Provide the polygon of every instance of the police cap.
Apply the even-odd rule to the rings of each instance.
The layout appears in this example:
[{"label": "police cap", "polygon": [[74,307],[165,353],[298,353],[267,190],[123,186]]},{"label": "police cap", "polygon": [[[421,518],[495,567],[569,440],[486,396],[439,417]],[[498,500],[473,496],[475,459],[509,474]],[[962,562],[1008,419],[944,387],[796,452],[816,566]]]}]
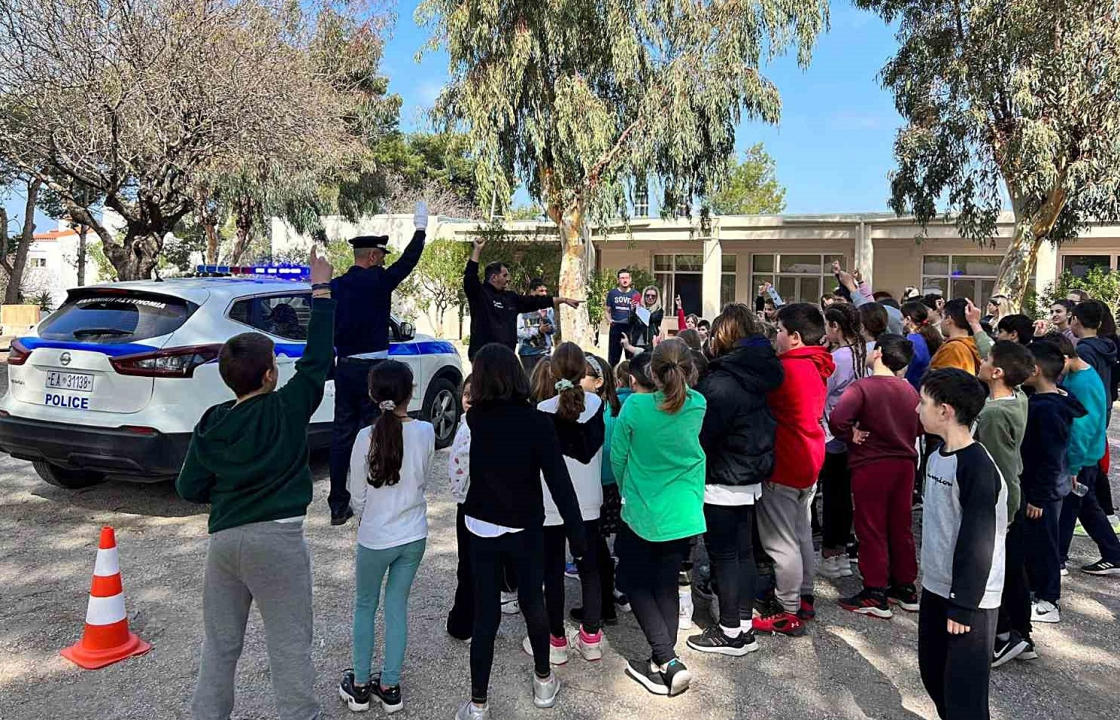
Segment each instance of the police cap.
[{"label": "police cap", "polygon": [[389,237],[382,235],[361,235],[350,239],[349,243],[355,250],[362,249],[375,249],[386,253],[390,253],[389,242]]}]

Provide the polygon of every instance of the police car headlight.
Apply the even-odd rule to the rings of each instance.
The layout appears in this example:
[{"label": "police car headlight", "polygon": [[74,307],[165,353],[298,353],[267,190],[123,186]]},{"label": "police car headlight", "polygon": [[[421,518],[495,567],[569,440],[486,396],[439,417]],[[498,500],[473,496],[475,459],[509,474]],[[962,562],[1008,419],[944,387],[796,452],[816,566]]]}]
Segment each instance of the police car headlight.
[{"label": "police car headlight", "polygon": [[194,369],[200,365],[211,362],[217,358],[222,345],[214,344],[164,349],[156,352],[122,356],[112,358],[110,362],[118,374],[134,376],[187,378],[193,376]]}]

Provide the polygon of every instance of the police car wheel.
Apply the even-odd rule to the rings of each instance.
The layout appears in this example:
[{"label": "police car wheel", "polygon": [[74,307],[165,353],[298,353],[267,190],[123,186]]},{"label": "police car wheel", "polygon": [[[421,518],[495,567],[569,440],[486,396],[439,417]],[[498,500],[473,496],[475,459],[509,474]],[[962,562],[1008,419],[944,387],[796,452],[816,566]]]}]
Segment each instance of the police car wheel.
[{"label": "police car wheel", "polygon": [[439,378],[430,383],[423,407],[424,419],[433,425],[435,432],[435,442],[436,448],[443,448],[449,446],[454,438],[458,422],[459,410],[459,402],[456,388],[448,379]]},{"label": "police car wheel", "polygon": [[89,471],[63,468],[44,461],[34,461],[33,466],[39,476],[47,483],[59,487],[69,489],[77,489],[99,484],[105,480],[105,474]]}]

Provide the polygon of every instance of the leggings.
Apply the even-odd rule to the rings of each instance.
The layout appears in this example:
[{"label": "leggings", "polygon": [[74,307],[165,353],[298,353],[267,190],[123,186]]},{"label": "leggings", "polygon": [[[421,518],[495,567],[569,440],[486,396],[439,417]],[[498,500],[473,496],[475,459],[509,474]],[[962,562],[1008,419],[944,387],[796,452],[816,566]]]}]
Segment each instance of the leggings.
[{"label": "leggings", "polygon": [[533,652],[535,671],[538,677],[548,677],[550,672],[549,657],[549,629],[542,591],[543,575],[543,533],[539,526],[490,538],[472,535],[470,539],[470,552],[474,573],[474,621],[470,654],[472,701],[479,704],[486,704],[493,659],[495,637],[501,620],[500,595],[503,578],[502,563],[507,559],[513,563],[518,580],[518,596],[520,608],[526,622],[527,632]]},{"label": "leggings", "polygon": [[403,545],[377,550],[358,545],[356,564],[356,599],[353,623],[353,661],[355,684],[364,685],[369,681],[371,664],[375,644],[375,622],[382,582],[387,573],[384,605],[385,647],[380,684],[385,687],[398,686],[407,642],[408,601],[411,587],[426,547],[426,539],[420,539]]},{"label": "leggings", "polygon": [[[566,558],[565,554],[566,540],[565,526],[561,525],[544,527],[544,588],[550,635],[559,638],[565,637],[564,621],[565,599],[564,573]],[[583,522],[588,539],[587,552],[578,565],[582,596],[584,617],[582,626],[587,633],[593,634],[601,628],[603,608],[601,590],[599,554],[601,545],[605,545],[600,533],[598,519]]]},{"label": "leggings", "polygon": [[848,463],[848,452],[826,453],[820,476],[820,489],[823,495],[822,504],[822,550],[844,551],[851,538],[853,521],[853,505],[851,485],[851,474]]},{"label": "leggings", "polygon": [[757,581],[757,573],[753,545],[755,505],[727,506],[704,504],[704,510],[707,526],[705,540],[719,601],[719,622],[724,628],[733,629],[751,620]]},{"label": "leggings", "polygon": [[677,634],[679,609],[678,576],[684,559],[688,557],[690,546],[688,538],[652,543],[639,537],[628,526],[623,525],[618,534],[616,545],[626,567],[626,588],[633,612],[651,647],[653,661],[661,666],[676,657],[675,644]]},{"label": "leggings", "polygon": [[922,681],[942,720],[989,720],[989,682],[997,619],[997,609],[982,609],[977,611],[970,631],[961,635],[950,635],[947,630],[947,613],[950,605],[947,599],[923,589],[920,602],[918,641],[919,668]]},{"label": "leggings", "polygon": [[[456,578],[457,582],[452,608],[449,612],[446,624],[447,632],[454,637],[467,641],[471,637],[474,613],[473,571],[469,547],[472,535],[466,527],[463,505],[458,504],[456,518],[457,560]],[[510,561],[507,557],[503,564],[502,583],[501,592],[516,592],[517,587],[515,574]]]},{"label": "leggings", "polygon": [[1031,612],[1030,590],[1026,566],[1026,519],[1024,510],[1020,509],[1016,514],[1012,523],[1008,526],[1005,542],[1005,577],[1001,604],[998,615],[997,633],[1005,633],[1015,629],[1023,638],[1030,639],[1032,630],[1030,618]]}]

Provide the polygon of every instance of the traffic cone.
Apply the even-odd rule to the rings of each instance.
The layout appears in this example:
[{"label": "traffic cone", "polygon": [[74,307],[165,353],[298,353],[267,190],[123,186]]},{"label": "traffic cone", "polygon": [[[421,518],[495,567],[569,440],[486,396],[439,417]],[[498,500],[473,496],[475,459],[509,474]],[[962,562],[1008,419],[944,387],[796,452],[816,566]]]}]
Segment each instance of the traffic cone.
[{"label": "traffic cone", "polygon": [[114,530],[106,525],[102,530],[96,558],[83,635],[80,642],[61,650],[61,655],[85,669],[97,669],[134,655],[146,653],[152,647],[130,631],[126,614]]}]

